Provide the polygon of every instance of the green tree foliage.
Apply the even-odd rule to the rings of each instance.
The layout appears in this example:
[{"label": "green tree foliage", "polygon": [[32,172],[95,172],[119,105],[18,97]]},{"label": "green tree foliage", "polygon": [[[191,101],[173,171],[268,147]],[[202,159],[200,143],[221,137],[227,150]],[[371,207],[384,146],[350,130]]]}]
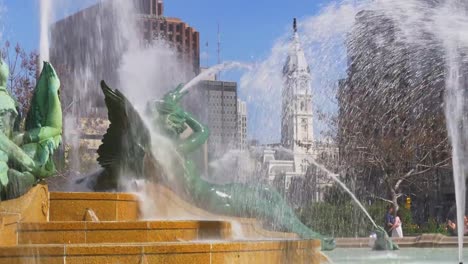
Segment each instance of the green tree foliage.
[{"label": "green tree foliage", "polygon": [[[348,199],[348,202],[337,204],[327,202],[313,203],[301,209],[298,213],[302,221],[312,229],[322,233],[331,235],[337,237],[367,237],[373,229],[373,227],[370,221],[360,209]],[[386,204],[379,202],[377,202],[367,208],[368,212],[378,225],[383,225],[383,220],[386,209]]]},{"label": "green tree foliage", "polygon": [[[339,200],[330,200],[325,202],[311,203],[304,207],[298,210],[298,214],[302,221],[307,225],[318,232],[338,237],[367,237],[372,232],[373,228],[372,224],[362,211],[353,203],[348,200],[346,202]],[[427,222],[420,226],[414,223],[413,216],[411,210],[401,206],[399,210],[400,218],[402,222],[403,234],[406,236],[416,236],[425,233],[438,233],[448,235],[444,223],[438,223],[435,218],[429,218]],[[367,206],[366,209],[377,225],[384,226],[384,217],[387,210],[388,202],[380,201],[376,201],[371,205]]]}]

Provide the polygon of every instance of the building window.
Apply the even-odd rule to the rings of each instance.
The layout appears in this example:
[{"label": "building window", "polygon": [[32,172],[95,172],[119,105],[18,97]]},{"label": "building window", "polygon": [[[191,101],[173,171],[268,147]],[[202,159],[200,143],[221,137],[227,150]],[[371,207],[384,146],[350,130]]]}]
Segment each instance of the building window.
[{"label": "building window", "polygon": [[148,0],[142,0],[138,1],[138,6],[137,8],[140,14],[149,14],[151,10],[150,9],[150,1]]},{"label": "building window", "polygon": [[160,1],[158,4],[158,15],[157,13],[158,16],[162,16],[163,12],[163,5]]},{"label": "building window", "polygon": [[153,15],[157,15],[157,5],[156,1],[158,0],[152,0],[152,10],[151,14]]}]

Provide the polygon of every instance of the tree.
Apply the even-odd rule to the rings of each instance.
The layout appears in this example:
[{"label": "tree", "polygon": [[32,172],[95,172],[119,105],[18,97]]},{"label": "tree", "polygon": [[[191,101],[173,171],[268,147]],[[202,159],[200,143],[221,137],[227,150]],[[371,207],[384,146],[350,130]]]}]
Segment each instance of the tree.
[{"label": "tree", "polygon": [[13,48],[8,40],[1,49],[1,54],[2,58],[9,66],[10,73],[8,87],[9,91],[15,98],[18,104],[21,116],[24,117],[29,109],[30,101],[31,101],[36,82],[38,71],[38,53],[34,51],[28,53],[17,43]]},{"label": "tree", "polygon": [[391,202],[398,209],[398,198],[407,193],[430,191],[434,186],[437,175],[434,171],[440,169],[450,170],[450,148],[446,132],[443,105],[444,61],[436,42],[432,40],[429,32],[427,36],[433,45],[421,46],[406,42],[392,20],[375,12],[361,12],[357,17],[357,22],[347,41],[349,60],[347,79],[341,83],[338,95],[339,106],[338,129],[338,142],[343,169],[348,177],[352,177],[361,188],[361,195]]}]

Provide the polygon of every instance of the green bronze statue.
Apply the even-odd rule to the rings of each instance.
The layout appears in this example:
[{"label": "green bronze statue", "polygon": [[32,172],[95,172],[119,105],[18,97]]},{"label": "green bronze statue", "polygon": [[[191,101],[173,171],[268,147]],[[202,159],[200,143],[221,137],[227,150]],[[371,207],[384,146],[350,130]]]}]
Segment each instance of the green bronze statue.
[{"label": "green bronze statue", "polygon": [[[279,193],[267,186],[234,183],[222,185],[213,184],[203,180],[191,157],[194,151],[198,149],[207,141],[209,134],[208,128],[182,108],[180,102],[185,93],[181,93],[182,85],[168,93],[159,101],[149,107],[149,111],[152,128],[171,141],[175,151],[167,151],[168,155],[175,153],[172,158],[176,164],[174,174],[178,185],[183,187],[186,195],[198,206],[211,212],[230,216],[247,217],[255,217],[275,224],[279,230],[297,233],[301,237],[307,239],[321,239],[323,250],[331,250],[335,248],[334,239],[325,237],[313,231],[301,222]],[[144,161],[149,158],[154,159],[151,150],[152,146],[150,133],[141,118],[123,94],[117,90],[113,91],[102,81],[101,86],[104,93],[109,117],[111,124],[98,151],[99,156],[98,161],[105,169],[105,173],[92,182],[93,189],[113,189],[118,188],[118,182],[116,174],[123,171],[131,171],[138,177],[156,180],[164,184],[165,177],[160,175],[156,176],[146,173]],[[193,132],[188,138],[181,138],[181,134],[185,131],[188,126]],[[164,170],[160,165],[158,171]],[[170,179],[172,184],[175,179]]]},{"label": "green bronze statue", "polygon": [[62,112],[59,97],[60,81],[53,67],[48,62],[44,62],[42,71],[38,80],[24,126],[24,132],[19,131],[20,116],[18,114],[16,101],[8,94],[7,83],[9,76],[8,65],[1,60],[0,65],[0,196],[1,200],[17,198],[25,193],[40,180],[54,175],[56,171],[52,156],[61,142],[62,128]]},{"label": "green bronze statue", "polygon": [[373,247],[374,250],[399,250],[399,246],[394,242],[392,240],[388,235],[387,231],[382,227],[379,226],[375,231],[377,237]]}]

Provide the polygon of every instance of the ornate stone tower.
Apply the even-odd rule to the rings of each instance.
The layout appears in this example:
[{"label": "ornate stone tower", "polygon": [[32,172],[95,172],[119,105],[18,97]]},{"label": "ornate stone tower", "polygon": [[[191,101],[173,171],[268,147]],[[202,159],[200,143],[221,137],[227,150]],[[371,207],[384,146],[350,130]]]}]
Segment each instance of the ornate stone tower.
[{"label": "ornate stone tower", "polygon": [[293,28],[293,35],[289,51],[288,57],[283,69],[283,75],[284,85],[282,93],[282,145],[287,148],[292,150],[294,154],[294,160],[295,172],[301,173],[305,173],[308,164],[307,160],[312,154],[314,138],[313,137],[313,118],[310,69],[307,62],[299,40],[297,29],[296,19],[294,19]]}]

